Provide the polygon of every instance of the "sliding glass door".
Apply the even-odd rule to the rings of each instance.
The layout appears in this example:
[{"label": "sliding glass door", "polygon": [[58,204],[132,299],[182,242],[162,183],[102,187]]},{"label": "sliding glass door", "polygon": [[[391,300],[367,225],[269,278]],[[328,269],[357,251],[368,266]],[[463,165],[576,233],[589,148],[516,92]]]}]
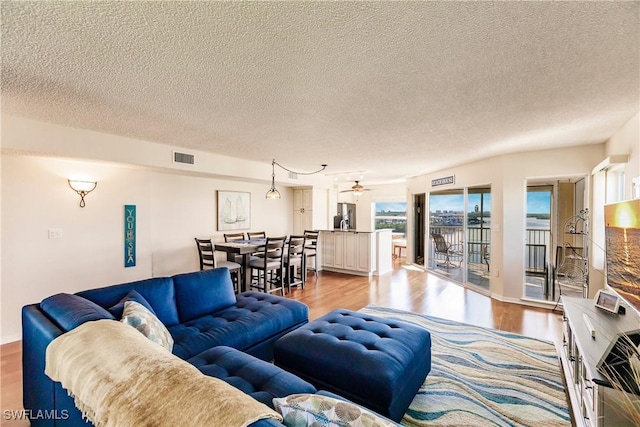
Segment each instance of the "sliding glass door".
[{"label": "sliding glass door", "polygon": [[585,208],[586,179],[582,176],[554,179],[529,179],[527,183],[527,201],[524,258],[525,281],[524,294],[525,298],[543,301],[558,301],[560,295],[582,296],[582,287],[563,286],[565,273],[562,269],[567,266],[566,258],[580,257],[586,243],[577,235],[567,236],[564,227],[566,222]]},{"label": "sliding glass door", "polygon": [[491,227],[491,190],[489,186],[481,186],[468,188],[433,192],[429,194],[429,255],[426,269],[462,284],[468,284],[488,290],[490,281]]}]

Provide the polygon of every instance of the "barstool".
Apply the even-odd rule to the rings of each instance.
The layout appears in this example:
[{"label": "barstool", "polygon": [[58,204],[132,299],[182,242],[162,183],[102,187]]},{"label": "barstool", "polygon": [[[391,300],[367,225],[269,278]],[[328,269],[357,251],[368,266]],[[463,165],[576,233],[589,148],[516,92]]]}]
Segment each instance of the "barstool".
[{"label": "barstool", "polygon": [[[317,277],[317,244],[319,232],[314,230],[305,230],[304,233],[306,239],[305,256],[305,270],[309,268],[309,258],[314,258],[313,271]],[[306,277],[306,270],[305,275]]]},{"label": "barstool", "polygon": [[[300,286],[304,290],[305,278],[306,275],[304,270],[305,266],[304,262],[306,237],[303,235],[301,236],[289,236],[288,250],[287,250],[284,261],[286,278],[286,283],[288,291],[290,291],[292,286]],[[296,270],[300,272],[296,277]]]},{"label": "barstool", "polygon": [[251,269],[251,282],[250,287],[266,292],[270,292],[279,290],[284,297],[284,276],[283,271],[284,267],[283,263],[286,237],[271,237],[266,240],[265,246],[261,249],[261,257],[252,259],[249,264]]}]

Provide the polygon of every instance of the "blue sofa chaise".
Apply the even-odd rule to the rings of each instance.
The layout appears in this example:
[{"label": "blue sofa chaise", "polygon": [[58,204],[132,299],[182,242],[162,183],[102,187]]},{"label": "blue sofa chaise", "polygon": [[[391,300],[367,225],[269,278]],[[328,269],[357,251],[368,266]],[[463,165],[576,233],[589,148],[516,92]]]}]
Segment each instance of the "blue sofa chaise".
[{"label": "blue sofa chaise", "polygon": [[[308,307],[302,303],[273,295],[250,291],[235,295],[228,268],[210,270],[139,281],[83,291],[76,294],[58,294],[45,299],[41,303],[25,306],[22,311],[23,335],[23,402],[33,426],[71,426],[88,425],[62,386],[44,374],[46,346],[58,336],[88,321],[104,319],[118,320],[126,299],[137,294],[142,296],[169,331],[174,339],[173,354],[189,362],[208,375],[219,377],[263,403],[270,404],[271,398],[294,393],[315,393],[316,389],[308,383],[266,362],[273,360],[273,344],[282,336],[308,322]],[[252,424],[256,426],[281,425],[270,418]]]}]

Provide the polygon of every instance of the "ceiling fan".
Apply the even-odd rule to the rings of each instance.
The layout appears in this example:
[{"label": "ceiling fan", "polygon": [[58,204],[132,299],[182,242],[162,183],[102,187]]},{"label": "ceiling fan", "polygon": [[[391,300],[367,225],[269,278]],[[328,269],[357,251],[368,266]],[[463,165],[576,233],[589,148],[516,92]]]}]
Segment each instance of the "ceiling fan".
[{"label": "ceiling fan", "polygon": [[354,185],[352,186],[350,190],[344,190],[339,192],[343,193],[348,192],[353,192],[355,196],[360,196],[365,191],[372,191],[371,189],[367,189],[363,187],[365,186],[360,185],[358,180],[356,180]]}]

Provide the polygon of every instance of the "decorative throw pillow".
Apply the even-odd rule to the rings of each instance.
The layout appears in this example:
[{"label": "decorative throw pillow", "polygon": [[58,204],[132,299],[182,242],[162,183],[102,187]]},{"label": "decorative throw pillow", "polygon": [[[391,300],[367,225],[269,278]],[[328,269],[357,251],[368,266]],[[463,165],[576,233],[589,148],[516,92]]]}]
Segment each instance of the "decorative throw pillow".
[{"label": "decorative throw pillow", "polygon": [[355,404],[330,397],[314,394],[294,394],[286,397],[273,399],[275,409],[283,415],[284,423],[287,427],[317,426],[338,427],[394,427],[398,425],[387,420]]},{"label": "decorative throw pillow", "polygon": [[150,340],[162,346],[171,352],[173,347],[174,342],[172,336],[162,322],[150,311],[140,303],[133,301],[125,301],[124,306],[123,315],[120,321],[135,328]]},{"label": "decorative throw pillow", "polygon": [[117,319],[121,319],[123,314],[124,306],[125,302],[129,301],[133,301],[138,303],[142,305],[149,310],[152,314],[157,315],[149,303],[141,294],[134,290],[131,291],[117,303],[107,310]]}]

